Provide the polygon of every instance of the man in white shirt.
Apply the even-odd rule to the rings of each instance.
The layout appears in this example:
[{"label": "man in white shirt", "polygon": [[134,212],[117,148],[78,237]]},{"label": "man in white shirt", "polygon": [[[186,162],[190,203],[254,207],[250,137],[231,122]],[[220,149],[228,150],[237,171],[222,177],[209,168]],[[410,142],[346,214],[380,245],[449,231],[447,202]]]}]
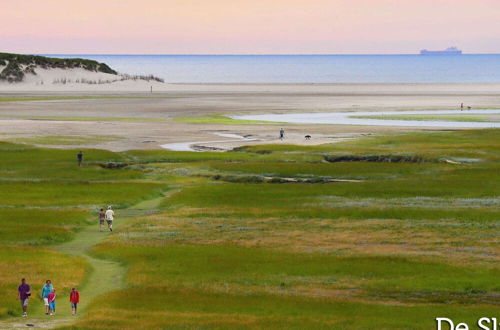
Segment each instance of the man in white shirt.
[{"label": "man in white shirt", "polygon": [[108,206],[108,208],[106,212],[105,213],[105,219],[108,225],[109,230],[112,231],[113,231],[112,227],[114,218],[114,211],[113,211],[111,206]]}]

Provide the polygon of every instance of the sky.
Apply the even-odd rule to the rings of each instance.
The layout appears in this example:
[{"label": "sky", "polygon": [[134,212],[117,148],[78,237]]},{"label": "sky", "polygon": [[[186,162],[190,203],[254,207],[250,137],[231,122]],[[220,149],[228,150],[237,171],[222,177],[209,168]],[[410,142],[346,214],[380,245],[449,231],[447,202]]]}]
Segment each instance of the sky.
[{"label": "sky", "polygon": [[468,53],[500,53],[500,0],[0,0],[0,52],[9,52],[39,54],[358,54],[415,53],[424,48],[433,49],[443,49],[450,46],[456,46]]}]

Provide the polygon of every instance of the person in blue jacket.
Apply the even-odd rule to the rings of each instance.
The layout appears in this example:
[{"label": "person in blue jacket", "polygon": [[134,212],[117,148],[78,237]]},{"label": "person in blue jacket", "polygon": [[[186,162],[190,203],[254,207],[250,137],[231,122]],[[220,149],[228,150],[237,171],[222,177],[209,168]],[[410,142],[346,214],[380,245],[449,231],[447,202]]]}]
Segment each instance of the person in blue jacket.
[{"label": "person in blue jacket", "polygon": [[42,297],[45,307],[45,314],[48,315],[49,315],[49,300],[48,298],[50,294],[53,290],[54,289],[52,284],[50,280],[47,280],[45,284],[42,288],[41,295],[41,299]]}]

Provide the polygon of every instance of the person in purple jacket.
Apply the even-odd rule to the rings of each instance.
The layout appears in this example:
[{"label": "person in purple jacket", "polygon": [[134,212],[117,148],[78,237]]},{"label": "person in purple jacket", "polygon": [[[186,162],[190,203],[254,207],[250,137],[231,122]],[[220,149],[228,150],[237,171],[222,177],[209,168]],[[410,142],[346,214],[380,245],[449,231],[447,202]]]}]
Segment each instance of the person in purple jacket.
[{"label": "person in purple jacket", "polygon": [[22,316],[26,318],[27,314],[29,298],[31,296],[30,287],[26,282],[24,278],[21,280],[21,284],[18,288],[18,297],[21,303],[23,313]]}]

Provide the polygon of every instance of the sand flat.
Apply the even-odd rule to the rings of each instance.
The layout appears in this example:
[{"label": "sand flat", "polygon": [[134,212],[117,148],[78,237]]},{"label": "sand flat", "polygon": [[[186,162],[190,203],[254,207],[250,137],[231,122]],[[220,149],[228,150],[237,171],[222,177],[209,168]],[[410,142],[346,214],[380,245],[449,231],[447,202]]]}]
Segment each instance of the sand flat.
[{"label": "sand flat", "polygon": [[[177,118],[208,116],[216,114],[268,114],[351,111],[355,112],[372,111],[438,110],[458,109],[462,102],[473,109],[500,108],[500,84],[158,84],[151,93],[142,82],[137,85],[130,84],[136,89],[131,91],[116,85],[99,85],[87,90],[79,90],[80,85],[46,86],[34,91],[31,85],[0,85],[0,98],[47,97],[56,99],[31,101],[0,102],[0,139],[5,140],[27,137],[39,137],[51,135],[98,136],[114,136],[113,140],[84,146],[104,148],[109,150],[152,149],[171,143],[223,141],[224,148],[252,143],[278,142],[277,137],[280,126],[255,124],[249,125],[196,124],[176,121]],[[283,143],[327,143],[340,134],[365,134],[395,131],[427,130],[431,128],[382,126],[378,127],[335,125],[294,124],[285,126],[287,138]],[[257,141],[248,141],[222,136],[214,137],[213,132],[250,136]],[[92,99],[57,99],[61,97],[84,97],[98,96]],[[303,137],[308,133],[314,138],[306,142]]]}]

